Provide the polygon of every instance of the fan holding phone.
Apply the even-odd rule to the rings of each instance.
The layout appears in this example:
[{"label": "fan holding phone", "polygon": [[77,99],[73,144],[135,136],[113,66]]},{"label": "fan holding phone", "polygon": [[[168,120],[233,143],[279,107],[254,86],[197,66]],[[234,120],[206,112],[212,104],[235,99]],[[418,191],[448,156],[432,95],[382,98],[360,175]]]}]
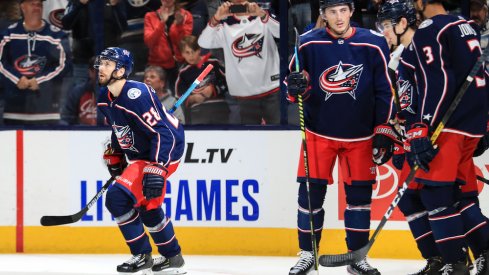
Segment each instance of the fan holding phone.
[{"label": "fan holding phone", "polygon": [[214,16],[212,20],[220,21],[225,20],[228,16],[235,15],[240,15],[255,16],[259,17],[263,19],[267,16],[267,12],[261,8],[256,2],[251,2],[239,0],[232,0],[229,2],[225,2],[219,7]]},{"label": "fan holding phone", "polygon": [[237,100],[242,124],[280,124],[279,59],[278,50],[274,38],[279,38],[279,23],[270,12],[260,7],[258,3],[241,0],[229,0],[231,1],[222,3],[200,36],[198,42],[201,48],[210,49],[222,48],[224,52],[224,60],[226,71],[226,81],[228,85],[229,94]]}]

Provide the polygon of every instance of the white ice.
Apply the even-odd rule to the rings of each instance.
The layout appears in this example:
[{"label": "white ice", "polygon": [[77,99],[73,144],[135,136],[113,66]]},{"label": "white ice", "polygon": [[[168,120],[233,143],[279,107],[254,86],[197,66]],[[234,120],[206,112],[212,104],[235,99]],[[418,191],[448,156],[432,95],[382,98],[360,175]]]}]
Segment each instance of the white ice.
[{"label": "white ice", "polygon": [[[83,255],[35,254],[0,254],[0,274],[19,275],[36,274],[71,275],[118,274],[115,270],[117,265],[129,259],[129,255],[116,254],[112,255],[100,254]],[[297,257],[270,257],[248,256],[206,256],[184,255],[186,263],[185,269],[189,275],[268,275],[287,275],[290,267],[296,263]],[[384,275],[404,275],[417,271],[424,266],[425,261],[419,260],[368,259],[371,265],[376,267]],[[345,267],[331,268],[320,267],[319,274],[326,274],[339,275],[348,274]]]}]

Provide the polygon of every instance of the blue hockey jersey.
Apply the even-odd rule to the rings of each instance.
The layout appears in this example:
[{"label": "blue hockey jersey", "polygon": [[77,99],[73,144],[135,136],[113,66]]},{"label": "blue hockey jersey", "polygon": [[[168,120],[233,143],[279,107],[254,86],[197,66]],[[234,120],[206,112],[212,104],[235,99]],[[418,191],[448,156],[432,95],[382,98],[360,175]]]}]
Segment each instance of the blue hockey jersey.
[{"label": "blue hockey jersey", "polygon": [[[417,97],[418,103],[416,121],[422,121],[434,128],[438,125],[481,53],[479,41],[479,35],[470,24],[463,18],[451,15],[438,15],[422,22],[414,36],[411,46],[416,54],[403,55],[402,64],[414,70],[414,76],[404,76],[417,85]],[[444,131],[457,133],[469,136],[480,136],[486,132],[486,126],[488,109],[487,102],[488,98],[485,75],[482,68],[475,77],[455,111],[446,124]]]},{"label": "blue hockey jersey", "polygon": [[112,128],[112,147],[123,151],[129,160],[144,160],[160,163],[166,167],[172,162],[180,160],[184,151],[184,131],[182,126],[176,118],[167,112],[158,99],[154,90],[146,84],[140,82],[127,80],[119,96],[115,99],[106,86],[102,88],[98,100],[98,106]]},{"label": "blue hockey jersey", "polygon": [[[307,32],[300,37],[299,57],[300,71],[305,70],[309,76],[311,89],[304,94],[304,107],[305,125],[308,130],[329,138],[351,141],[371,138],[375,126],[387,122],[391,112],[393,100],[387,66],[389,59],[389,51],[387,43],[384,37],[372,31],[360,28],[353,28],[353,33],[347,38],[336,38],[329,34],[325,27]],[[290,62],[289,71],[295,70],[295,55]]]}]

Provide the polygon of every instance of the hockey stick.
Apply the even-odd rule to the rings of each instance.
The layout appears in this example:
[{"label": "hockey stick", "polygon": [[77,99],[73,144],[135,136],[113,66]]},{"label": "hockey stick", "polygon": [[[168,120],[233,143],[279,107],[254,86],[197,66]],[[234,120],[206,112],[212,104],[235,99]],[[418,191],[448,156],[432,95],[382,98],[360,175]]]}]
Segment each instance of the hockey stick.
[{"label": "hockey stick", "polygon": [[40,221],[41,225],[46,226],[51,226],[67,224],[74,223],[80,220],[87,212],[97,201],[105,192],[114,181],[114,177],[111,177],[102,187],[98,192],[84,208],[78,212],[72,215],[60,216],[43,216]]},{"label": "hockey stick", "polygon": [[[412,169],[391,203],[368,243],[360,249],[343,254],[333,255],[321,255],[318,262],[323,266],[332,267],[348,265],[358,262],[365,258],[368,252],[375,241],[376,238],[384,226],[402,197],[409,184],[413,179],[419,167],[416,164]],[[434,144],[441,132],[459,104],[462,98],[483,63],[489,52],[489,47],[486,47],[475,64],[461,87],[436,128],[431,137],[431,142]]]},{"label": "hockey stick", "polygon": [[[87,205],[83,209],[76,213],[72,215],[60,216],[42,216],[40,221],[41,225],[46,226],[51,226],[67,224],[74,223],[80,220],[96,202],[107,190],[112,183],[114,182],[115,178],[111,177],[102,187]],[[212,69],[214,65],[209,64],[180,98],[169,111],[171,115],[182,103],[191,93],[195,88]]]},{"label": "hockey stick", "polygon": [[[302,138],[303,156],[306,184],[308,202],[309,218],[311,236],[311,240],[315,262],[314,260],[314,266],[315,270],[319,275],[318,257],[318,253],[317,244],[314,231],[313,218],[313,211],[311,205],[310,198],[311,198],[310,194],[309,171],[308,156],[307,151],[306,134],[304,118],[304,114],[303,101],[302,94],[298,93],[298,99],[299,115],[301,134]],[[299,35],[297,29],[294,27],[296,38],[294,50],[295,56],[295,67],[297,73],[300,69],[299,62],[298,54],[299,46]]]},{"label": "hockey stick", "polygon": [[213,64],[209,64],[200,74],[186,91],[177,101],[171,109],[169,110],[170,114],[174,112],[183,102],[191,93],[196,87],[207,75],[213,68]]}]

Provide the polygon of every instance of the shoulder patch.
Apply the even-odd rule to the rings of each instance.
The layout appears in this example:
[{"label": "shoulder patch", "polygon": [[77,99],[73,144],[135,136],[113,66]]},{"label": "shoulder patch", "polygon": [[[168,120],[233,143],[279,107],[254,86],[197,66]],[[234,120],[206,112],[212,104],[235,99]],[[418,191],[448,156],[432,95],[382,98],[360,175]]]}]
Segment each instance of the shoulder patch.
[{"label": "shoulder patch", "polygon": [[374,30],[370,30],[371,33],[375,35],[380,37],[384,37],[384,35]]},{"label": "shoulder patch", "polygon": [[418,29],[426,28],[427,27],[433,23],[432,19],[427,19],[425,20],[419,25]]},{"label": "shoulder patch", "polygon": [[129,98],[131,99],[135,99],[139,97],[141,94],[141,90],[136,88],[133,88],[129,89],[127,93]]}]

